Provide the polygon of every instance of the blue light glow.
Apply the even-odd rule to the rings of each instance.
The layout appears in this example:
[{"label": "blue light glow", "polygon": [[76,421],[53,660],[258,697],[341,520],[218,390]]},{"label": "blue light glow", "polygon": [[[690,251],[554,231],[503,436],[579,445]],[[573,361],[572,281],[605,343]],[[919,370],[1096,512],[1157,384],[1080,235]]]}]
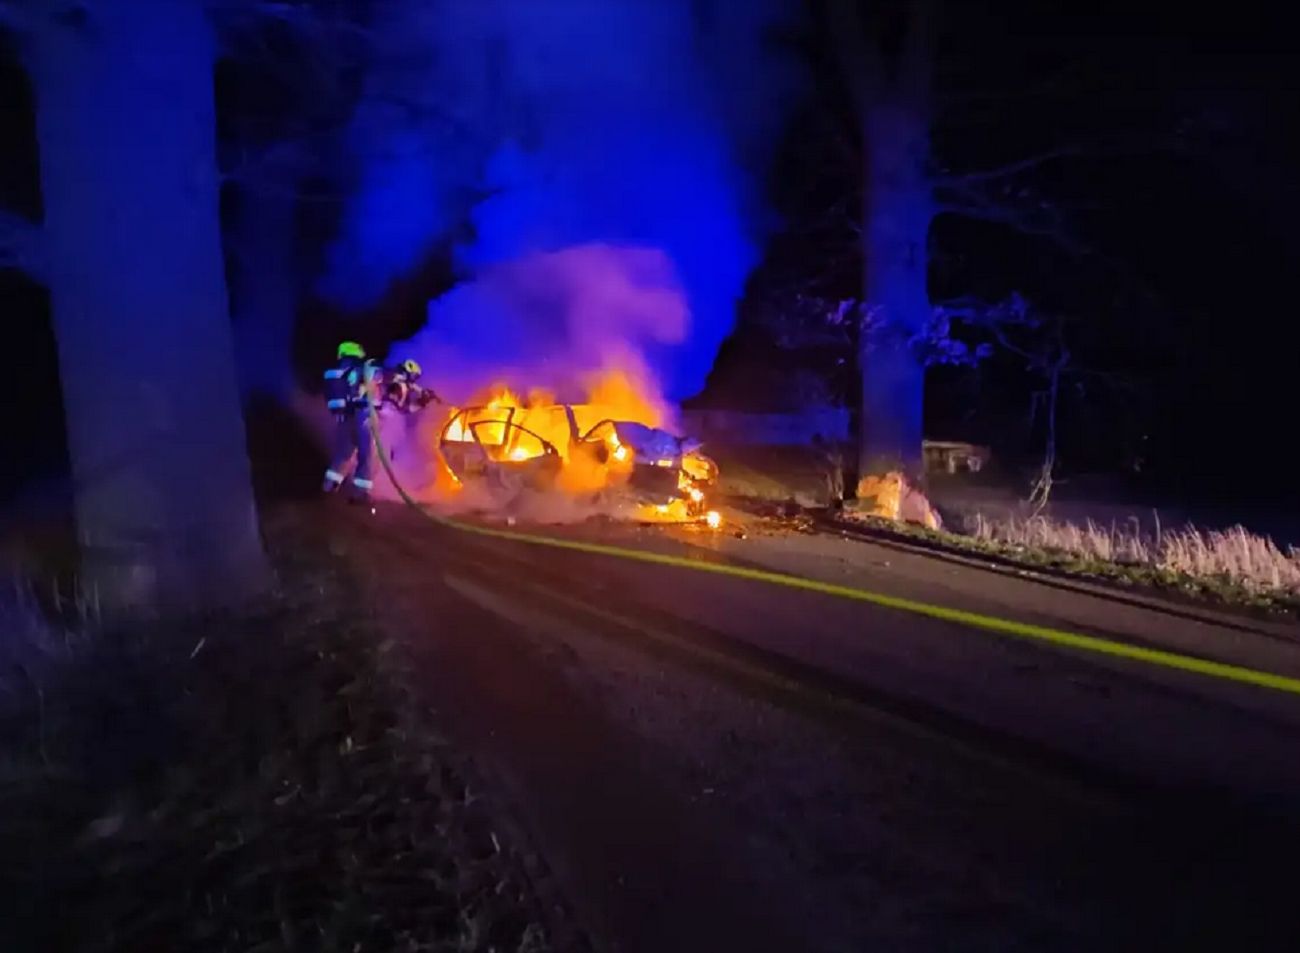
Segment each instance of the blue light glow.
[{"label": "blue light glow", "polygon": [[[756,142],[768,138],[782,78],[767,84],[760,34],[781,2],[757,3],[711,33],[696,20],[697,5],[685,0],[565,0],[541,4],[511,0],[493,5],[449,4],[429,42],[439,44],[427,80],[450,88],[449,108],[470,123],[466,141],[449,150],[446,125],[419,134],[403,160],[369,164],[322,288],[351,306],[371,302],[464,219],[473,233],[454,249],[458,266],[479,283],[509,276],[509,292],[461,293],[431,307],[431,334],[453,350],[476,351],[482,334],[517,352],[505,336],[534,340],[518,329],[547,322],[517,290],[536,283],[520,272],[532,261],[548,275],[562,262],[570,300],[589,303],[633,274],[660,255],[654,271],[665,328],[649,328],[641,306],[624,343],[639,350],[669,397],[682,398],[699,390],[732,323],[746,277],[757,260],[758,176],[737,163],[738,154],[759,155]],[[555,364],[573,365],[574,335],[619,340],[624,317],[587,310],[558,322],[573,334],[552,336]],[[488,298],[523,311],[502,319],[500,307],[480,311]],[[447,196],[486,195],[458,212]],[[688,314],[689,331],[675,326]],[[412,142],[409,129],[394,136]]]}]

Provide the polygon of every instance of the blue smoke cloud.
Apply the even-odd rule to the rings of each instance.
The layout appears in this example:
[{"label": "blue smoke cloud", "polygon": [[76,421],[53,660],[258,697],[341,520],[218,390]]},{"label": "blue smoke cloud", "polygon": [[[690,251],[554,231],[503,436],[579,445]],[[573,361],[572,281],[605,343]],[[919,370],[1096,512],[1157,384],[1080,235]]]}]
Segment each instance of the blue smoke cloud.
[{"label": "blue smoke cloud", "polygon": [[[759,252],[763,158],[790,76],[769,62],[762,35],[785,4],[778,0],[754,0],[717,21],[699,18],[710,5],[686,0],[508,0],[442,3],[423,37],[437,46],[429,73],[400,79],[442,85],[474,133],[450,150],[446,125],[415,134],[423,148],[405,148],[401,162],[373,163],[366,170],[322,288],[350,305],[372,301],[462,220],[471,222],[473,238],[456,246],[456,260],[472,282],[510,281],[510,290],[457,293],[431,305],[429,326],[421,341],[438,341],[439,355],[476,355],[481,336],[544,347],[544,363],[571,369],[591,358],[583,340],[624,341],[653,372],[666,395],[679,400],[699,390],[734,319],[736,304]],[[555,300],[590,301],[580,284],[607,287],[628,273],[643,274],[647,256],[661,256],[667,264],[656,270],[667,330],[646,334],[644,311],[624,330],[625,309],[558,320],[565,333],[546,335],[542,343],[521,329],[553,320],[529,311],[535,298],[515,291],[536,285],[564,251],[567,294]],[[487,196],[458,210],[447,197],[468,194]],[[684,313],[690,326],[684,334],[674,328]],[[535,279],[525,274],[530,263],[543,270]],[[392,138],[410,141],[411,131],[401,129]],[[508,302],[509,313],[482,304]],[[408,20],[404,35],[420,35]]]},{"label": "blue smoke cloud", "polygon": [[421,142],[409,136],[391,154],[372,158],[363,170],[356,197],[349,206],[342,235],[330,249],[330,269],[318,288],[326,297],[346,307],[362,308],[380,299],[392,281],[418,267],[429,248],[454,222],[455,216],[436,176],[431,174],[429,158]]}]

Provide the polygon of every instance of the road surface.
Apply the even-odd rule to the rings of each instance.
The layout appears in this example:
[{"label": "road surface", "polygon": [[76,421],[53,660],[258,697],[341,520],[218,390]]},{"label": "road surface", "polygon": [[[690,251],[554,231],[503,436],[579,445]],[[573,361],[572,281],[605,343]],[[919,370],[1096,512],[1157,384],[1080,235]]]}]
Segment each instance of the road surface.
[{"label": "road surface", "polygon": [[[524,836],[537,846],[599,947],[622,951],[751,950],[1300,950],[1293,882],[1300,832],[1300,695],[1014,637],[905,611],[750,579],[481,537],[431,525],[409,509],[381,506],[378,515],[338,512],[322,529],[352,558],[372,602],[419,652],[423,688],[454,736],[506,795]],[[1300,677],[1300,633],[1277,625],[1189,619],[867,544],[823,537],[711,534],[586,527],[545,532],[717,563],[772,569],[939,605]]]}]

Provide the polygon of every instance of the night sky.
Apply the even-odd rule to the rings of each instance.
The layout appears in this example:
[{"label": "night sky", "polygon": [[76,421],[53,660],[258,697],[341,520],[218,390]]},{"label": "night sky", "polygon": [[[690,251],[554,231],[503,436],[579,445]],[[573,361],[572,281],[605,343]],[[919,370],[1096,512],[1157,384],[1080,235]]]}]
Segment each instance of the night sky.
[{"label": "night sky", "polygon": [[[998,227],[939,220],[931,292],[996,296],[1012,290],[1080,318],[1080,353],[1091,365],[1141,380],[1143,400],[1118,406],[1099,401],[1091,420],[1079,419],[1064,444],[1065,457],[1103,465],[1123,457],[1106,418],[1149,433],[1153,486],[1203,498],[1257,496],[1289,501],[1292,477],[1272,462],[1280,453],[1268,443],[1290,433],[1300,332],[1291,310],[1297,261],[1296,102],[1293,35],[1275,13],[1241,4],[1205,14],[1019,2],[995,5],[953,4],[940,48],[939,81],[946,108],[934,140],[941,162],[956,169],[992,166],[1073,141],[1123,143],[1103,157],[1052,165],[1027,181],[1046,198],[1068,208],[1068,222],[1093,254],[1069,256],[1042,238],[1025,239]],[[786,216],[785,229],[770,241],[752,288],[815,274],[826,292],[851,295],[858,279],[843,229],[809,226],[831,198],[853,193],[856,170],[835,139],[849,134],[843,96],[815,36],[806,39],[817,76],[816,90],[796,113],[771,182],[772,204]],[[5,390],[6,450],[0,474],[0,498],[47,486],[65,470],[57,370],[43,292],[12,272],[0,272],[0,292],[12,378]],[[1007,429],[1024,404],[1026,382],[1014,367],[996,362],[982,370],[976,392],[971,375],[938,375],[927,404],[931,433],[1003,441],[1012,452],[1027,450],[1025,438]],[[0,206],[30,213],[39,206],[30,95],[9,50],[0,54]],[[712,379],[719,392],[735,392],[754,360],[772,358],[743,323]]]}]

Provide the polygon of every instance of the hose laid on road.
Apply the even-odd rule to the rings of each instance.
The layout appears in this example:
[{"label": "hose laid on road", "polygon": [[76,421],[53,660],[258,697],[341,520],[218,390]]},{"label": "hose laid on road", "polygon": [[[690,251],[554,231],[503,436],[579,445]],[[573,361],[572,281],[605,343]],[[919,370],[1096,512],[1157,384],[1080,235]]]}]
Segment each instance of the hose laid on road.
[{"label": "hose laid on road", "polygon": [[388,478],[403,501],[429,521],[441,527],[485,537],[722,575],[852,600],[999,634],[1239,683],[1300,695],[1300,679],[1164,650],[1153,649],[1049,627],[1006,619],[777,572],[722,563],[700,562],[677,556],[603,544],[487,527],[448,518],[431,512],[409,495],[398,479],[385,452],[374,414],[370,422],[378,456]]}]

